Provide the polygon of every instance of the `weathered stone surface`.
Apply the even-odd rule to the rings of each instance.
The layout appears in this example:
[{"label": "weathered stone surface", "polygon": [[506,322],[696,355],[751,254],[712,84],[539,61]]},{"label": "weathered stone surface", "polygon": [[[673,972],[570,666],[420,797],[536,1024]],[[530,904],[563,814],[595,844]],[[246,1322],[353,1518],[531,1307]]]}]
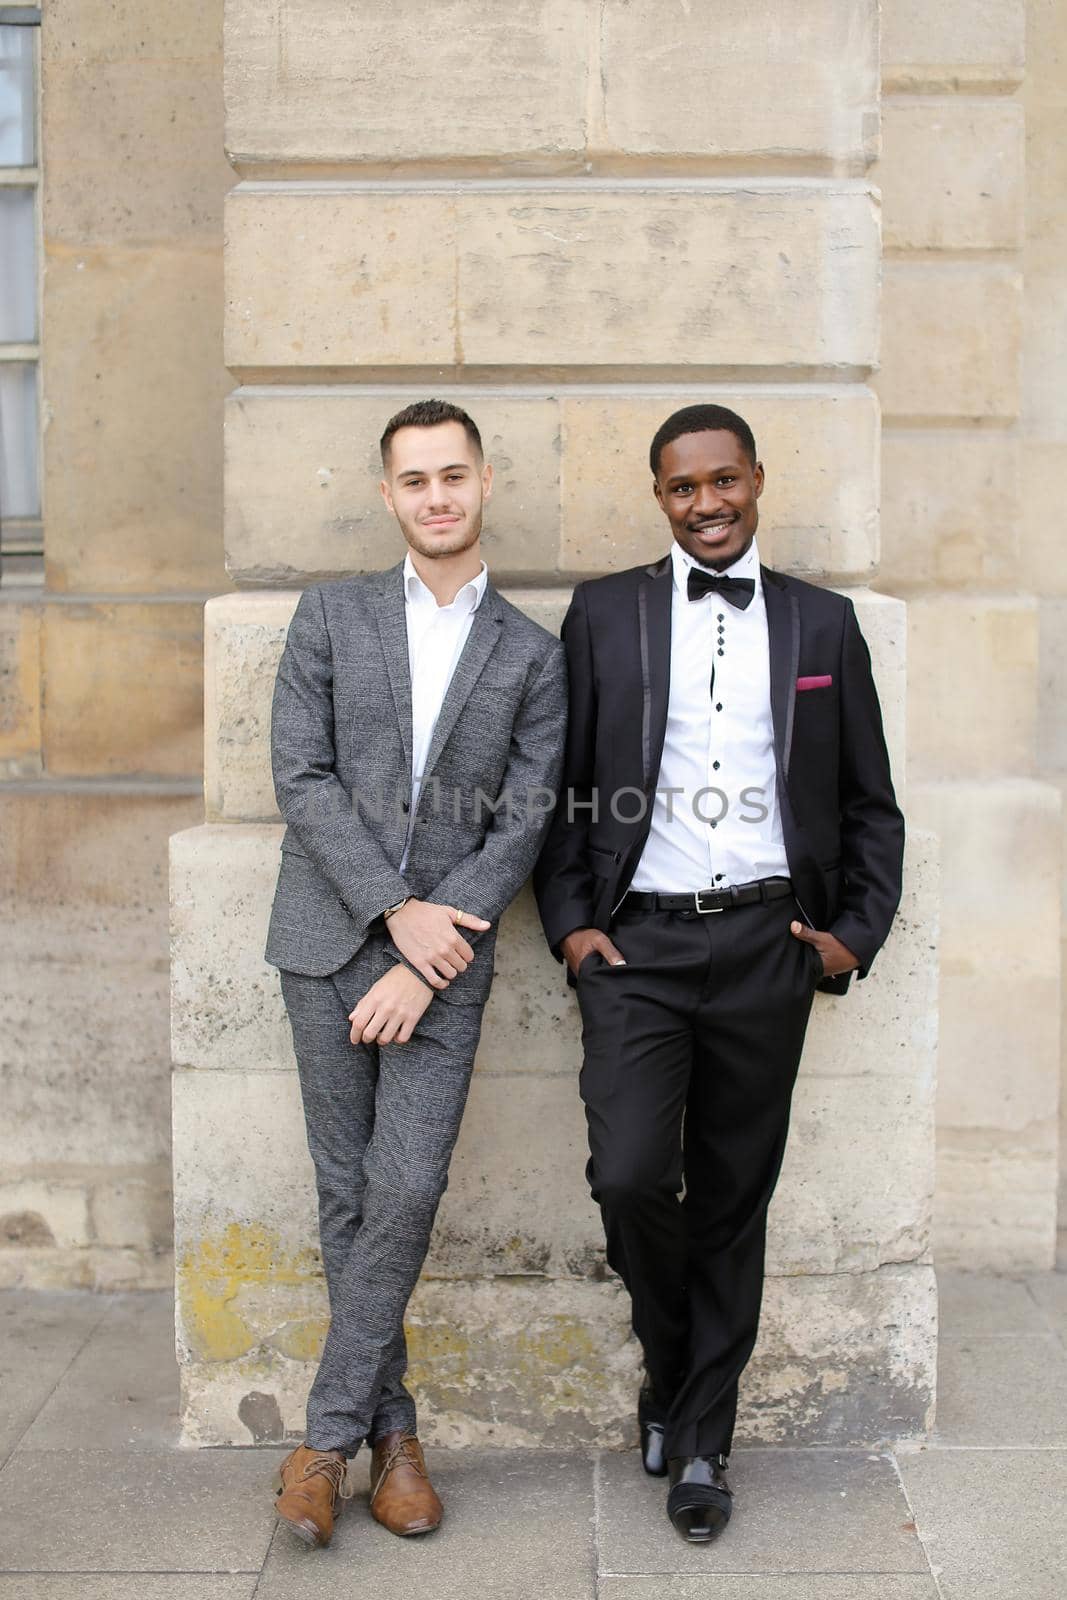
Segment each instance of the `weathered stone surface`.
[{"label": "weathered stone surface", "polygon": [[[653,432],[670,412],[698,398],[691,389],[644,396],[538,393],[531,397],[464,390],[458,397],[479,423],[497,476],[482,541],[496,581],[527,575],[592,574],[646,561],[669,541],[669,531],[651,497],[648,449]],[[369,398],[349,388],[289,391],[250,388],[237,391],[226,406],[227,491],[226,544],[228,571],[241,582],[279,585],[389,566],[404,553],[399,532],[380,501],[377,440],[387,416],[410,398],[408,391]],[[877,568],[877,406],[866,387],[820,385],[713,389],[705,397],[741,409],[754,427],[769,477],[762,504],[761,551],[767,561],[803,575],[865,578]]]},{"label": "weathered stone surface", "polygon": [[[601,7],[601,58],[607,147],[640,156],[662,156],[672,159],[746,154],[811,161],[821,158],[859,166],[874,154],[878,113],[877,7],[869,1],[820,0],[787,10],[761,4],[733,14],[726,37],[719,39],[704,7],[682,6],[665,11],[659,0],[633,0],[629,5]],[[711,94],[706,73],[692,70],[694,61],[720,62]]]},{"label": "weathered stone surface", "polygon": [[948,88],[1011,85],[1022,78],[1025,59],[1026,0],[946,0],[935,9],[920,0],[889,0],[882,6],[882,39],[883,87],[907,88]]},{"label": "weathered stone surface", "polygon": [[[205,12],[205,36],[197,41],[196,53],[179,60],[160,55],[107,60],[46,61],[42,103],[43,145],[51,179],[43,188],[44,230],[50,246],[112,243],[136,247],[154,241],[198,238],[219,255],[222,197],[234,179],[222,152],[221,40]],[[91,48],[86,21],[80,18],[76,28],[84,48]],[[152,8],[145,8],[148,33],[156,32]]]},{"label": "weathered stone surface", "polygon": [[490,163],[506,167],[575,165],[585,146],[589,26],[586,6],[569,0],[517,0],[501,13],[467,0],[451,0],[427,8],[416,0],[362,4],[357,28],[345,6],[324,6],[317,0],[285,0],[266,6],[253,0],[239,0],[226,8],[226,145],[235,162],[355,163],[395,170],[401,163]]},{"label": "weathered stone surface", "polygon": [[935,264],[893,260],[885,265],[882,307],[884,333],[881,370],[874,384],[886,419],[992,418],[1009,420],[1019,411],[1022,286],[1020,275],[1009,265]]},{"label": "weathered stone surface", "polygon": [[52,1170],[59,1163],[107,1164],[118,1168],[166,1159],[168,1153],[165,862],[167,835],[201,815],[199,797],[169,793],[62,793],[11,788],[0,794],[0,925],[9,930],[0,955],[0,1035],[5,1040],[0,1069],[0,1169],[29,1179],[34,1168]]},{"label": "weathered stone surface", "polygon": [[41,770],[41,738],[40,715],[41,685],[40,657],[41,609],[38,599],[19,602],[6,597],[0,608],[0,778],[32,777]]},{"label": "weathered stone surface", "polygon": [[1010,100],[976,102],[968,97],[904,101],[888,99],[883,110],[881,159],[871,177],[881,186],[884,210],[884,244],[893,249],[1015,249],[1021,244],[1024,228],[1024,118],[1022,105]]},{"label": "weathered stone surface", "polygon": [[669,528],[653,498],[647,451],[657,428],[673,411],[704,397],[739,411],[752,426],[768,479],[760,507],[760,554],[767,563],[806,577],[844,577],[862,581],[878,567],[878,415],[871,391],[861,386],[746,388],[742,385],[693,394],[692,390],[623,399],[591,396],[563,400],[563,516],[561,566],[574,574],[597,574],[638,564],[670,546]]},{"label": "weathered stone surface", "polygon": [[172,1244],[173,1220],[170,1161],[149,1165],[118,1170],[94,1185],[90,1200],[93,1237],[101,1245],[144,1252],[169,1252]]},{"label": "weathered stone surface", "polygon": [[[269,760],[270,704],[278,662],[297,597],[296,591],[264,591],[221,597],[208,602],[205,612],[205,797],[209,817],[231,820],[262,820],[277,817]],[[902,789],[904,777],[904,684],[907,619],[903,603],[863,588],[841,590],[852,599],[871,651],[894,772]],[[506,588],[504,595],[545,628],[558,633],[571,590]]]},{"label": "weathered stone surface", "polygon": [[912,773],[921,778],[990,776],[1029,770],[1034,760],[1038,661],[1038,608],[1033,599],[934,594],[916,597],[908,607],[908,750]]},{"label": "weathered stone surface", "polygon": [[1019,507],[1023,497],[1024,475],[1021,444],[1015,434],[993,430],[901,429],[889,427],[882,434],[882,492],[880,586],[894,593],[926,588],[1012,591],[1020,586],[1020,563],[1027,559],[1020,517],[1005,514],[1005,507]]},{"label": "weathered stone surface", "polygon": [[[440,1444],[632,1446],[636,1441],[632,1407],[641,1357],[629,1330],[628,1299],[615,1282],[499,1278],[459,1282],[424,1280],[416,1290],[406,1318],[411,1382],[420,1402],[420,1436]],[[937,1293],[931,1267],[920,1265],[820,1278],[768,1278],[759,1345],[745,1376],[739,1432],[745,1440],[771,1442],[868,1443],[880,1438],[920,1436],[929,1422],[933,1399]],[[263,1396],[255,1416],[276,1418],[274,1438],[300,1438],[304,1428],[304,1405],[325,1323],[323,1292],[317,1287],[271,1309],[261,1306],[251,1351],[207,1361],[194,1360],[187,1330],[179,1323],[184,1440],[192,1444],[263,1442],[240,1417],[250,1397]],[[306,1353],[290,1335],[297,1326],[307,1331]],[[218,1288],[226,1293],[232,1280],[222,1273]],[[286,1313],[295,1319],[283,1330]]]},{"label": "weathered stone surface", "polygon": [[154,245],[151,249],[58,245],[48,250],[44,297],[43,386],[52,408],[43,443],[48,525],[46,565],[51,590],[114,593],[216,590],[226,585],[218,538],[221,521],[221,407],[229,382],[219,355],[221,267],[217,245],[202,240],[186,245]]},{"label": "weathered stone surface", "polygon": [[46,1247],[72,1248],[86,1245],[89,1241],[88,1195],[83,1184],[39,1177],[0,1179],[0,1249]]},{"label": "weathered stone surface", "polygon": [[[440,366],[554,368],[869,366],[875,357],[878,304],[871,258],[877,247],[877,218],[871,194],[860,185],[836,182],[804,187],[750,180],[743,189],[711,183],[672,191],[598,185],[579,195],[570,189],[373,191],[355,186],[326,191],[237,188],[228,200],[227,364],[235,368]],[[659,290],[664,271],[670,274],[671,296]],[[428,255],[424,241],[432,234],[437,250]]]},{"label": "weathered stone surface", "polygon": [[180,777],[200,772],[202,757],[202,608],[196,602],[51,603],[44,607],[42,642],[44,682],[43,735],[45,765],[51,775],[134,775]]},{"label": "weathered stone surface", "polygon": [[[402,559],[406,548],[394,518],[386,511],[378,488],[382,473],[377,441],[388,418],[414,397],[409,393],[367,396],[348,388],[330,391],[238,390],[228,401],[226,420],[226,561],[231,575],[243,582],[282,584],[389,567]],[[560,455],[561,405],[554,397],[528,398],[487,393],[460,396],[478,424],[496,476],[482,537],[484,554],[495,576],[554,572],[558,565],[561,460]]]},{"label": "weathered stone surface", "polygon": [[911,815],[941,836],[943,873],[937,1183],[935,1203],[935,1242],[938,1261],[977,1268],[1015,1271],[1052,1265],[1055,1235],[1057,1120],[1059,1081],[1061,813],[1059,792],[1051,786],[1014,778],[995,781],[922,784],[912,789]]}]

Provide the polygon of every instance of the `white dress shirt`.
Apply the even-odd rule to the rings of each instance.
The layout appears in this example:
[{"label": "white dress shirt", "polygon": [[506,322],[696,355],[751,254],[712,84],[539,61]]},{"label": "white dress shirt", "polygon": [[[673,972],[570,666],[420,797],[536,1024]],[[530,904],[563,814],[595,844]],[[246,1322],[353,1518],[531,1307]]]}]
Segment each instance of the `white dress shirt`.
[{"label": "white dress shirt", "polygon": [[[409,552],[404,563],[405,614],[412,703],[412,790],[409,817],[415,816],[425,765],[443,700],[472,627],[474,615],[485,594],[488,579],[487,568],[483,561],[479,574],[463,586],[449,605],[441,606],[416,571]],[[399,870],[406,866],[407,847]]]},{"label": "white dress shirt", "polygon": [[756,541],[723,575],[754,579],[755,591],[749,606],[742,611],[714,592],[690,602],[687,591],[689,569],[697,565],[676,541],[672,547],[671,662],[667,724],[650,832],[631,885],[634,890],[679,893],[736,885],[771,876],[789,876],[777,794],[771,705],[768,627]]}]

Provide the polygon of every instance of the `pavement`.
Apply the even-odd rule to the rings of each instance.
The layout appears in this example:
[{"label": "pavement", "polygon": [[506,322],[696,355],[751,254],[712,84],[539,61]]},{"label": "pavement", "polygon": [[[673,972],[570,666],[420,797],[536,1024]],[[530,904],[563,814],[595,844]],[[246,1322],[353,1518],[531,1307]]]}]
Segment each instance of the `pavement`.
[{"label": "pavement", "polygon": [[886,1450],[738,1446],[732,1461],[735,1513],[723,1538],[708,1548],[687,1547],[665,1523],[663,1486],[643,1477],[636,1452],[430,1451],[431,1472],[447,1506],[443,1528],[427,1539],[397,1541],[369,1518],[365,1457],[353,1466],[357,1490],[327,1551],[310,1551],[275,1525],[270,1482],[282,1449],[178,1449],[171,1302],[160,1294],[113,1296],[8,1291],[0,1294],[0,1600],[295,1600],[313,1592],[407,1600],[812,1600],[1062,1600],[1067,1584],[1067,1274],[1052,1273],[1021,1280],[941,1273],[942,1331],[938,1428],[926,1445]]}]

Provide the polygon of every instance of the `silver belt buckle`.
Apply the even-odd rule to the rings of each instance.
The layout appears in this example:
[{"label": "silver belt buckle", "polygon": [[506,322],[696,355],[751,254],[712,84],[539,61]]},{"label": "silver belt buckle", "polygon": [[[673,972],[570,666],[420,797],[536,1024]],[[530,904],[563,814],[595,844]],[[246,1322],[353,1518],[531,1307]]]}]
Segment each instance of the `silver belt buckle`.
[{"label": "silver belt buckle", "polygon": [[727,909],[723,906],[717,907],[704,907],[701,903],[701,895],[704,893],[714,893],[718,891],[696,891],[694,894],[694,902],[696,912],[701,915],[717,914]]}]

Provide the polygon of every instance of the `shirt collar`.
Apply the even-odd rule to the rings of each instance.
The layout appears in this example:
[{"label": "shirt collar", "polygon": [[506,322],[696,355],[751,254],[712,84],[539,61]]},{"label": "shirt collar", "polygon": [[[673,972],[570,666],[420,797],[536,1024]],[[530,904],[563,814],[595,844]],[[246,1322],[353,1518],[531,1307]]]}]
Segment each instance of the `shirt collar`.
[{"label": "shirt collar", "polygon": [[449,606],[439,607],[435,597],[416,571],[409,552],[405,557],[403,572],[405,599],[408,604],[431,606],[436,610],[452,611],[458,614],[472,614],[482,602],[486,591],[488,576],[486,562],[482,562],[478,575],[463,586]]},{"label": "shirt collar", "polygon": [[[723,571],[720,576],[751,578],[755,583],[755,594],[759,594],[762,588],[759,553],[756,538],[752,542],[745,554]],[[691,568],[710,569],[695,561],[676,540],[672,543],[671,554],[675,586],[681,594],[687,594],[688,574]]]}]

